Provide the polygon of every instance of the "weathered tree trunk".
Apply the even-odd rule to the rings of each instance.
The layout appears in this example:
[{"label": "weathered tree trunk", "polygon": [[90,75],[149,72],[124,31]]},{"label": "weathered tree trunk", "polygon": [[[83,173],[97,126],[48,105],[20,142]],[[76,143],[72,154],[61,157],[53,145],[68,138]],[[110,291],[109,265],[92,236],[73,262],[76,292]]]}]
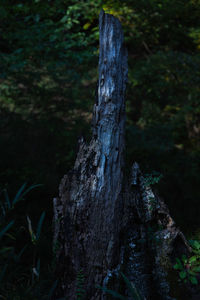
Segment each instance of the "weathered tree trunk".
[{"label": "weathered tree trunk", "polygon": [[61,281],[55,293],[54,299],[61,297],[72,300],[76,299],[77,283],[77,277],[81,269],[85,279],[84,287],[85,291],[85,299],[97,300],[107,298],[104,292],[96,288],[97,284],[101,286],[109,286],[117,288],[118,276],[120,269],[134,283],[144,299],[153,300],[157,299],[170,300],[169,284],[167,280],[167,269],[181,247],[186,253],[190,250],[183,235],[175,226],[164,203],[154,195],[150,187],[146,185],[137,163],[134,163],[131,176],[128,180],[124,174],[124,160],[123,156],[124,146],[125,116],[125,86],[127,78],[127,54],[123,44],[123,34],[120,22],[114,17],[101,11],[100,16],[100,48],[98,94],[97,101],[94,106],[93,123],[93,138],[88,146],[83,139],[79,141],[79,150],[73,170],[62,179],[59,189],[59,197],[54,199],[54,245],[57,245],[57,275]]}]

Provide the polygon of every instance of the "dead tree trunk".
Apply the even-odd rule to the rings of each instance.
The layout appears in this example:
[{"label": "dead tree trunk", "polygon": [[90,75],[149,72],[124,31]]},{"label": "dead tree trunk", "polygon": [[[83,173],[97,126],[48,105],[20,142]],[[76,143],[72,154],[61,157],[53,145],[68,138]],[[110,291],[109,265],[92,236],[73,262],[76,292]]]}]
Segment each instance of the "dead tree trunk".
[{"label": "dead tree trunk", "polygon": [[[118,287],[116,279],[121,269],[130,280],[134,283],[144,299],[153,300],[157,299],[168,300],[173,299],[169,294],[169,284],[167,280],[167,269],[170,259],[181,245],[185,252],[190,251],[183,235],[175,226],[164,203],[154,195],[149,186],[146,185],[137,163],[133,165],[132,174],[128,180],[124,175],[124,160],[123,156],[124,146],[125,114],[125,88],[127,77],[127,54],[123,44],[123,33],[120,22],[114,17],[101,11],[100,16],[100,46],[99,69],[98,96],[93,115],[93,138],[88,146],[83,139],[79,141],[79,150],[73,170],[62,179],[59,189],[59,197],[54,199],[54,245],[57,245],[57,275],[61,281],[55,293],[54,299],[61,297],[72,300],[76,299],[77,285],[77,277],[81,269],[85,279],[84,285],[85,299],[95,300],[108,298],[96,285]],[[149,233],[150,228],[152,228],[154,237],[159,243],[155,243]]]}]

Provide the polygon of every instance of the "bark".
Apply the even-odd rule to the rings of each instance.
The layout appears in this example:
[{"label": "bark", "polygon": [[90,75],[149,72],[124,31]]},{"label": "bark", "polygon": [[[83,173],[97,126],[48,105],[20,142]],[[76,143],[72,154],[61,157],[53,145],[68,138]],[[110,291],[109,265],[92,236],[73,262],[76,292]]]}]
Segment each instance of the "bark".
[{"label": "bark", "polygon": [[61,215],[62,221],[55,227],[55,240],[60,240],[62,245],[58,256],[66,261],[68,265],[64,266],[62,284],[65,296],[71,299],[75,299],[76,283],[76,277],[79,271],[83,268],[87,283],[86,290],[88,299],[99,299],[100,292],[95,287],[96,283],[102,284],[108,273],[108,270],[112,270],[119,264],[120,252],[120,246],[119,233],[121,226],[123,207],[122,196],[123,170],[124,162],[123,158],[124,142],[125,110],[125,105],[124,96],[127,77],[127,55],[123,43],[123,34],[120,22],[112,16],[101,11],[100,16],[100,47],[98,95],[96,104],[94,105],[93,132],[93,137],[89,145],[86,145],[84,141],[80,140],[79,150],[74,168],[70,175],[64,177],[60,186],[60,197],[54,201],[55,214],[57,221]]},{"label": "bark", "polygon": [[[106,287],[118,288],[119,280],[119,271],[123,271],[129,279],[137,288],[141,294],[143,299],[151,300],[155,299],[168,300],[173,299],[170,295],[170,286],[168,278],[168,269],[174,258],[181,252],[189,253],[190,249],[182,233],[176,227],[164,202],[155,195],[149,186],[147,186],[137,163],[133,163],[132,172],[128,179],[124,174],[124,158],[125,106],[125,87],[127,79],[127,54],[124,44],[123,32],[119,21],[111,15],[105,14],[102,9],[99,20],[100,38],[99,72],[98,93],[93,115],[93,136],[88,146],[83,139],[79,139],[79,149],[73,170],[63,177],[59,189],[59,197],[54,199],[54,246],[56,246],[57,264],[56,275],[60,280],[53,299],[63,298],[72,300],[76,299],[78,284],[78,274],[82,272],[85,279],[84,283],[85,299],[98,300],[108,298],[102,290],[96,288],[96,284]],[[128,293],[125,287],[123,292]]]}]

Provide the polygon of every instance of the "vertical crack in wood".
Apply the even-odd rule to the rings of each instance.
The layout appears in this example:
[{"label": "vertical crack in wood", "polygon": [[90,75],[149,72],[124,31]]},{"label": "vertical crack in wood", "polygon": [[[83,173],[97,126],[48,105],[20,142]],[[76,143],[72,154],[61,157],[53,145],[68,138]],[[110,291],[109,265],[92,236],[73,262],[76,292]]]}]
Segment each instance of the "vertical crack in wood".
[{"label": "vertical crack in wood", "polygon": [[[93,136],[89,145],[86,145],[84,141],[80,141],[79,150],[74,167],[71,173],[62,180],[60,187],[60,198],[54,201],[54,206],[55,216],[60,214],[60,207],[62,203],[62,217],[54,232],[60,244],[57,273],[61,276],[60,295],[64,295],[71,300],[76,299],[76,277],[80,269],[83,269],[87,282],[85,287],[87,295],[87,299],[100,299],[102,292],[95,288],[96,283],[102,285],[107,273],[108,269],[114,269],[117,265],[120,257],[119,244],[119,232],[123,209],[122,194],[123,171],[124,161],[123,157],[124,145],[125,117],[125,89],[127,78],[127,53],[123,44],[124,40],[122,28],[120,23],[116,18],[109,14],[105,14],[102,9],[99,17],[100,39],[98,98],[94,106],[93,123]],[[59,209],[55,206],[59,202]]]},{"label": "vertical crack in wood", "polygon": [[[111,15],[107,14],[102,10],[100,14],[99,22],[100,34],[99,74],[98,91],[98,99],[97,104],[94,105],[94,116],[96,116],[94,120],[94,136],[96,136],[100,146],[101,156],[97,172],[98,183],[98,187],[100,190],[104,186],[109,186],[108,191],[112,192],[116,188],[116,198],[120,191],[118,191],[121,185],[122,175],[124,142],[125,120],[125,100],[124,96],[128,70],[127,63],[127,54],[123,44],[123,33],[120,22],[116,18]],[[114,196],[107,194],[107,198]]]}]

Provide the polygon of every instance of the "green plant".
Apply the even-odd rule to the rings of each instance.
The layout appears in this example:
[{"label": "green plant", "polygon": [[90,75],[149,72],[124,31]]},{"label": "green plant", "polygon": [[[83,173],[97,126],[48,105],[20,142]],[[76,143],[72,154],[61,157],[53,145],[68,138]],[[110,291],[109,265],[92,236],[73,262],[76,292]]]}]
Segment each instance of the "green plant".
[{"label": "green plant", "polygon": [[174,269],[179,271],[179,278],[185,283],[190,282],[195,285],[199,284],[198,283],[198,278],[200,275],[200,242],[196,240],[190,240],[189,242],[191,246],[193,254],[192,256],[188,257],[186,255],[182,255],[182,257],[180,258],[176,258],[176,263],[173,267]]},{"label": "green plant", "polygon": [[85,280],[82,268],[78,273],[77,276],[77,287],[76,292],[77,300],[81,300],[84,299],[85,294],[84,283]]},{"label": "green plant", "polygon": [[[41,185],[33,185],[27,188],[26,189],[26,184],[23,184],[11,200],[6,189],[3,189],[0,195],[2,196],[0,200],[0,298],[8,300],[34,300],[38,299],[43,300],[51,299],[53,293],[57,285],[57,280],[54,282],[53,275],[53,267],[51,263],[47,265],[47,262],[42,261],[42,251],[43,236],[41,233],[45,216],[45,212],[42,212],[34,232],[30,217],[27,216],[28,225],[28,231],[27,229],[25,215],[19,213],[18,201],[24,200],[25,195],[34,188]],[[31,239],[27,236],[29,231]]]},{"label": "green plant", "polygon": [[[132,300],[142,300],[142,299],[139,293],[133,283],[121,272],[120,273],[125,283],[129,293],[132,298]],[[104,287],[97,286],[97,288],[100,288],[102,290],[115,298],[123,300],[127,300],[130,299],[113,290],[109,289],[108,289]]]},{"label": "green plant", "polygon": [[0,196],[2,193],[4,196],[4,197],[0,199],[0,205],[1,211],[0,216],[0,220],[2,223],[2,219],[5,218],[7,213],[13,209],[14,209],[16,204],[20,201],[25,200],[25,195],[31,191],[31,190],[36,188],[42,186],[42,184],[38,184],[32,185],[26,189],[27,183],[24,183],[19,189],[13,199],[11,199],[7,190],[8,189],[4,189],[0,192]]},{"label": "green plant", "polygon": [[40,235],[42,226],[45,216],[45,212],[43,212],[38,222],[36,234],[34,232],[32,228],[32,224],[30,219],[27,215],[28,226],[29,234],[30,232],[31,241],[33,245],[33,259],[32,276],[32,284],[33,284],[35,280],[39,280],[40,274],[40,258],[37,259],[37,246],[39,242]]},{"label": "green plant", "polygon": [[163,175],[158,172],[154,171],[151,173],[145,174],[144,177],[144,185],[147,186],[153,185],[157,183],[162,179]]},{"label": "green plant", "polygon": [[34,232],[32,228],[32,224],[30,218],[27,216],[28,227],[31,238],[31,240],[34,245],[38,243],[40,236],[42,225],[45,217],[45,213],[44,211],[41,215],[41,216],[38,222],[36,234]]}]

